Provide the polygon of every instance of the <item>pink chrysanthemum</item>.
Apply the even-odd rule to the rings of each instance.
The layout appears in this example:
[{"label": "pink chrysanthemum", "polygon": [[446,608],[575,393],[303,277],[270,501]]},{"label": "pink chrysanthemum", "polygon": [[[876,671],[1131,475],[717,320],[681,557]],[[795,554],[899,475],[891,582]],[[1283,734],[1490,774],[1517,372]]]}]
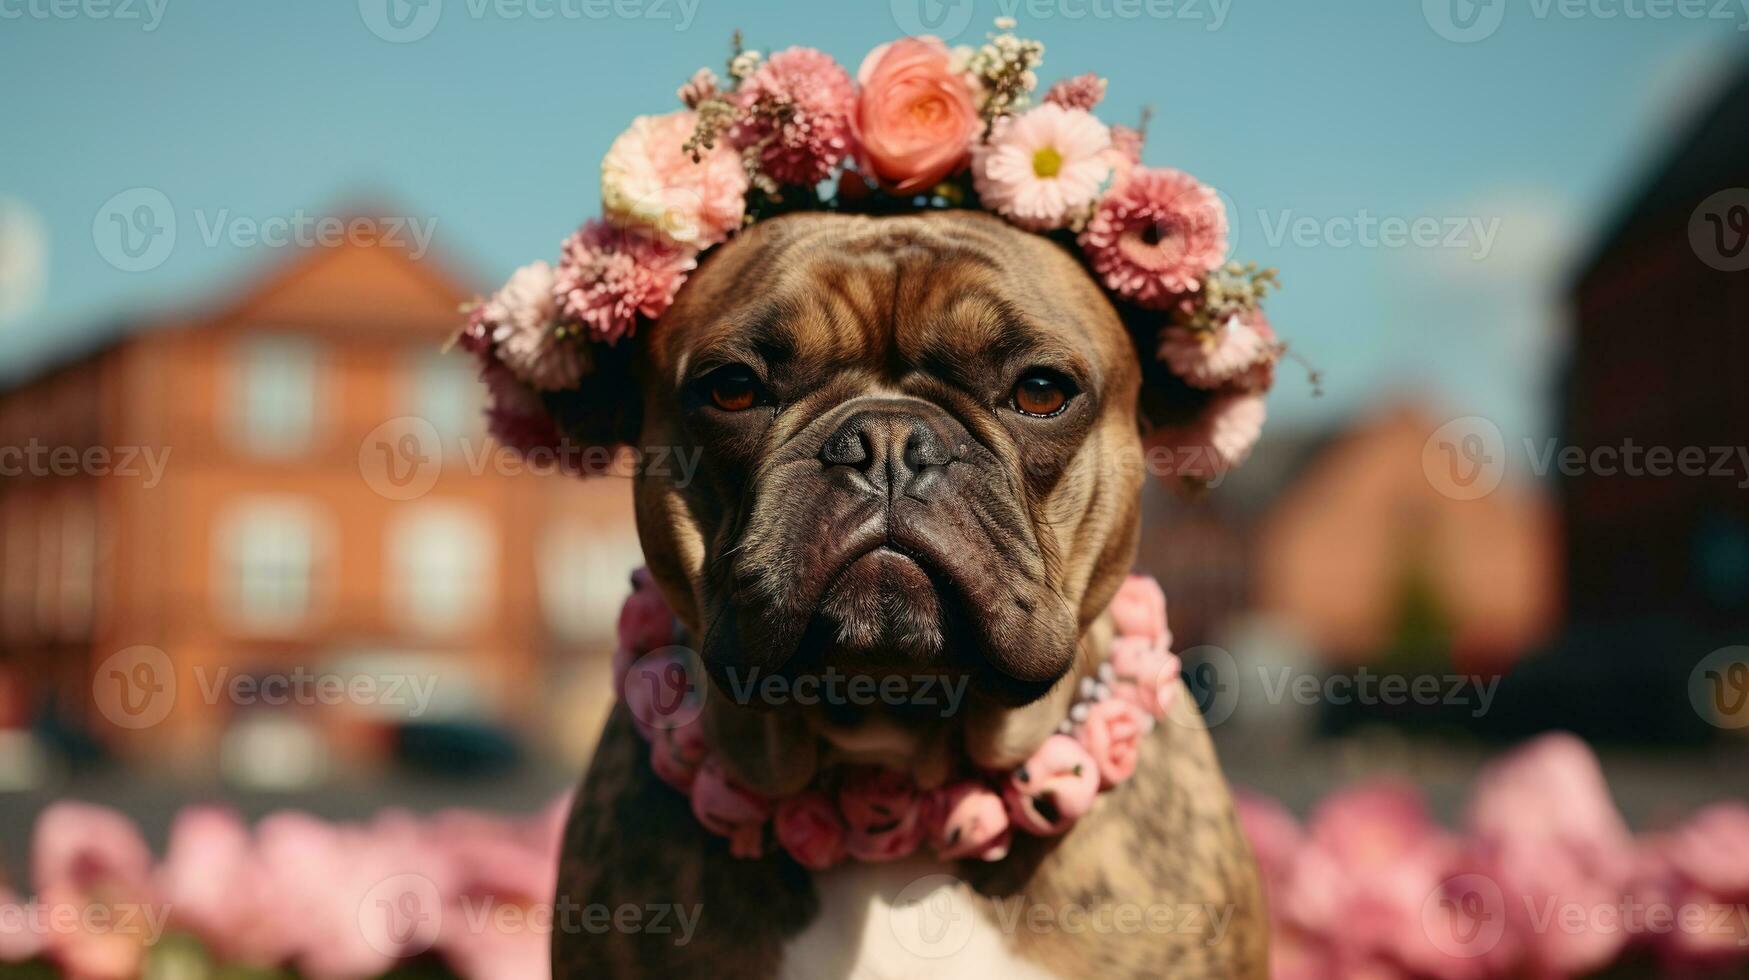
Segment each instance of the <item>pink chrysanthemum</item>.
[{"label": "pink chrysanthemum", "polygon": [[975,185],[984,205],[1024,228],[1041,231],[1063,227],[1086,215],[1112,170],[1106,154],[1111,145],[1107,128],[1087,111],[1045,103],[1018,116],[1003,117],[988,141],[974,145],[972,170]]},{"label": "pink chrysanthemum", "polygon": [[1216,394],[1195,420],[1183,427],[1157,431],[1149,441],[1171,447],[1175,453],[1173,462],[1176,475],[1212,481],[1245,461],[1260,437],[1266,417],[1265,399],[1261,394],[1238,391],[1223,391]]},{"label": "pink chrysanthemum", "polygon": [[488,331],[497,357],[515,376],[539,390],[559,390],[576,387],[587,367],[587,355],[577,342],[559,329],[554,293],[555,271],[547,262],[537,261],[518,269],[504,286],[480,307],[479,318]]},{"label": "pink chrysanthemum", "polygon": [[684,146],[693,135],[698,117],[694,111],[683,110],[663,116],[640,116],[615,141],[602,161],[602,200],[604,212],[620,225],[634,225],[651,230],[678,244],[701,249],[724,239],[742,224],[748,180],[737,152],[720,142],[714,149],[702,151],[701,159],[695,162]]},{"label": "pink chrysanthemum", "polygon": [[1257,370],[1272,365],[1278,354],[1273,332],[1260,311],[1249,314],[1234,314],[1214,330],[1196,330],[1181,326],[1169,327],[1161,333],[1158,354],[1174,373],[1194,387],[1212,389],[1244,377],[1254,381]]},{"label": "pink chrysanthemum", "polygon": [[1169,306],[1177,294],[1199,290],[1202,277],[1222,263],[1227,247],[1227,219],[1223,204],[1214,190],[1178,170],[1137,167],[1105,195],[1081,236],[1081,243],[1101,281],[1117,294],[1146,308],[1159,309]]},{"label": "pink chrysanthemum", "polygon": [[757,148],[761,172],[781,184],[812,186],[827,177],[852,149],[851,116],[855,109],[855,90],[848,72],[830,56],[813,48],[794,47],[770,56],[742,85],[734,98],[746,113],[731,131],[731,139],[740,149]]},{"label": "pink chrysanthemum", "polygon": [[1087,73],[1060,80],[1051,86],[1042,101],[1071,109],[1093,110],[1103,98],[1107,88],[1107,80],[1095,73]]},{"label": "pink chrysanthemum", "polygon": [[588,340],[612,344],[634,332],[639,315],[653,319],[664,313],[696,263],[696,251],[638,231],[619,228],[597,219],[589,222],[565,242],[553,289],[563,319],[581,326]]}]

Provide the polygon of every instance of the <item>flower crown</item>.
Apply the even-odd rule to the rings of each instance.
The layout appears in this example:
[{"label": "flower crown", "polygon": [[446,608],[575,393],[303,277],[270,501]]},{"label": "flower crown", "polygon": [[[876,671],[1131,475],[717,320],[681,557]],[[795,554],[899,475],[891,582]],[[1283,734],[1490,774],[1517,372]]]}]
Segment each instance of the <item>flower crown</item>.
[{"label": "flower crown", "polygon": [[1004,18],[984,46],[952,49],[934,37],[905,37],[869,51],[854,78],[826,53],[799,46],[765,57],[734,42],[726,82],[702,68],[678,90],[684,109],[638,119],[613,142],[602,163],[602,214],[564,241],[557,266],[541,261],[523,266],[494,295],[472,304],[458,342],[478,357],[493,398],[487,413],[494,436],[517,450],[557,449],[566,435],[555,418],[581,392],[630,367],[620,343],[666,311],[704,252],[764,218],[800,211],[887,214],[942,208],[979,208],[1075,247],[1164,371],[1179,407],[1151,433],[1150,444],[1176,449],[1173,472],[1191,481],[1210,482],[1247,457],[1262,428],[1265,396],[1284,350],[1260,306],[1276,282],[1275,271],[1227,262],[1228,220],[1219,194],[1182,171],[1141,165],[1147,115],[1138,126],[1108,125],[1093,115],[1107,82],[1093,73],[1060,80],[1033,103],[1043,44],[1016,37]]}]

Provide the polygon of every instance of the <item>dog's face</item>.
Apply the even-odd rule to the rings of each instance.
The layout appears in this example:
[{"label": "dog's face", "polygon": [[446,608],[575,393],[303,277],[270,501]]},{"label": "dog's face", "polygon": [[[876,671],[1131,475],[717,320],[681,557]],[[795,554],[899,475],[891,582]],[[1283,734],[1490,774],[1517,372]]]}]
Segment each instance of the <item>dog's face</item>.
[{"label": "dog's face", "polygon": [[637,485],[639,527],[651,569],[695,636],[712,674],[822,670],[885,675],[936,671],[969,676],[972,696],[1012,705],[1038,698],[1070,670],[1082,630],[1098,615],[1128,568],[1136,534],[1141,470],[1136,406],[1140,374],[1134,344],[1104,294],[1061,246],[977,213],[936,213],[891,218],[803,215],[762,222],[710,255],[643,342],[638,372],[643,389],[641,444],[698,455],[694,479],[646,470]]}]

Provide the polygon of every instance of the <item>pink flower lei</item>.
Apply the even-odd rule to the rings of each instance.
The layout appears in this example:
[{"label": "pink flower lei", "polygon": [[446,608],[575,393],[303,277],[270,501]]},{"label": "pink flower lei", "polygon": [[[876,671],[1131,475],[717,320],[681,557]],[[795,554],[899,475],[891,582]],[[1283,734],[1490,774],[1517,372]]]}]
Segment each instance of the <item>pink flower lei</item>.
[{"label": "pink flower lei", "polygon": [[491,427],[512,448],[549,446],[564,435],[547,419],[547,398],[588,389],[600,373],[623,370],[627,359],[602,356],[667,310],[704,253],[763,217],[808,210],[883,214],[939,208],[980,208],[1081,251],[1090,270],[1135,329],[1154,333],[1142,343],[1187,394],[1187,415],[1152,438],[1205,462],[1180,473],[1191,482],[1207,482],[1246,456],[1257,436],[1260,406],[1285,347],[1268,327],[1256,282],[1273,285],[1273,271],[1229,264],[1226,207],[1214,190],[1184,172],[1141,164],[1146,126],[1107,125],[1094,114],[1108,86],[1095,72],[1062,78],[1040,94],[1037,74],[1045,47],[1014,35],[1011,21],[997,20],[998,31],[979,47],[952,49],[935,37],[909,37],[874,47],[853,73],[821,50],[795,46],[768,56],[743,48],[737,32],[724,78],[703,67],[678,89],[680,107],[664,115],[640,116],[612,145],[602,162],[602,213],[565,241],[555,264],[539,262],[520,268],[503,288],[473,304],[459,340],[492,382]]},{"label": "pink flower lei", "polygon": [[1080,682],[1062,725],[1012,772],[967,771],[931,790],[921,789],[906,774],[871,766],[841,766],[821,772],[801,793],[772,799],[736,782],[711,751],[702,731],[704,680],[684,646],[681,629],[648,573],[639,569],[619,621],[619,644],[614,657],[616,690],[649,748],[652,773],[685,796],[702,828],[728,840],[732,856],[761,858],[772,841],[805,868],[822,871],[848,859],[878,863],[904,858],[926,846],[940,859],[999,861],[1008,854],[1014,833],[1061,836],[1092,809],[1098,796],[1133,776],[1147,737],[1173,709],[1180,686],[1180,659],[1172,652],[1164,595],[1152,577],[1129,575],[1108,608],[1116,635],[1107,661]]}]

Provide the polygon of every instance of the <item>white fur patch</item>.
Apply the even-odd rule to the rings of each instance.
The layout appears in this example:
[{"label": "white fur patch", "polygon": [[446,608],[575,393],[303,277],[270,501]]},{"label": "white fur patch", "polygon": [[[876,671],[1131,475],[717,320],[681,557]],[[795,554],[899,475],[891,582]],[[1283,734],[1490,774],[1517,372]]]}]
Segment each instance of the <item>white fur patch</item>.
[{"label": "white fur patch", "polygon": [[882,864],[849,863],[814,877],[821,904],[818,915],[806,930],[788,943],[780,976],[784,980],[814,980],[823,976],[853,980],[930,980],[934,978],[995,977],[1004,980],[1055,980],[1053,975],[1015,953],[998,925],[979,910],[970,888],[953,876],[953,866],[923,857]]}]

